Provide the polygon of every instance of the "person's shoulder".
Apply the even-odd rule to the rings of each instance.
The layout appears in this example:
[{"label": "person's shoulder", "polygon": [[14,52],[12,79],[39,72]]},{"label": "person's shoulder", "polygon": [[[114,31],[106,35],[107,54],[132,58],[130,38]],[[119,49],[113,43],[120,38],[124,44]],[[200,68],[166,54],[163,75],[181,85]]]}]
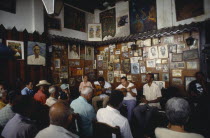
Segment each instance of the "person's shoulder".
[{"label": "person's shoulder", "polygon": [[130,82],[129,83],[130,86],[134,86],[134,83]]}]

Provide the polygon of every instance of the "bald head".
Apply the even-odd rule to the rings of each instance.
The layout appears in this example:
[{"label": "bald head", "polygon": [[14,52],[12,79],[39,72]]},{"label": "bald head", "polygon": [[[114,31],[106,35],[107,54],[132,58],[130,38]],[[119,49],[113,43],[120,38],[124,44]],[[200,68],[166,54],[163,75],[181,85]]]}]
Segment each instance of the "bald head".
[{"label": "bald head", "polygon": [[50,120],[50,124],[64,127],[68,126],[71,121],[73,111],[69,106],[68,104],[64,102],[59,101],[55,103],[50,109],[49,114]]}]

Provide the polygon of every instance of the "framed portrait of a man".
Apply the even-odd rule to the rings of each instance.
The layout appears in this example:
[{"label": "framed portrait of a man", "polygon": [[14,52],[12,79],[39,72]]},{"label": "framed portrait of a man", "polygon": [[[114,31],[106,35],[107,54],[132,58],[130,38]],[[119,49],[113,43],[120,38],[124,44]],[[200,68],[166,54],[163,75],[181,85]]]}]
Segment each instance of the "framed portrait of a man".
[{"label": "framed portrait of a man", "polygon": [[46,52],[46,44],[44,43],[34,42],[30,41],[28,42],[27,57],[27,64],[30,65],[41,65],[45,66],[46,62],[45,60]]},{"label": "framed portrait of a man", "polygon": [[157,46],[151,46],[153,47],[149,47],[148,56],[149,54],[149,59],[154,59],[158,58],[158,51]]},{"label": "framed portrait of a man", "polygon": [[162,45],[164,46],[159,46],[158,49],[159,54],[159,58],[168,58],[168,49],[167,45]]},{"label": "framed portrait of a man", "polygon": [[139,74],[140,73],[139,70],[139,63],[131,63],[131,74]]},{"label": "framed portrait of a man", "polygon": [[73,45],[69,45],[68,48],[68,59],[80,59],[80,46],[78,45],[77,47],[74,43]]},{"label": "framed portrait of a man", "polygon": [[89,46],[85,46],[85,60],[94,60],[94,47]]},{"label": "framed portrait of a man", "polygon": [[14,53],[14,57],[18,59],[24,59],[24,45],[22,41],[19,41],[7,40],[6,43],[7,46],[12,49],[13,53]]}]

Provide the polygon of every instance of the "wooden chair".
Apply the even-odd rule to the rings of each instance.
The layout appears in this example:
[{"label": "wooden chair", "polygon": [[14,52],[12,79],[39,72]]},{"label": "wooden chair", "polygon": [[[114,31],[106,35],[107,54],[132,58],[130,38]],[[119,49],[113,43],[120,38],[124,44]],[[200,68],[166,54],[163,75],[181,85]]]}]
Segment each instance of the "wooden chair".
[{"label": "wooden chair", "polygon": [[93,123],[93,138],[112,138],[112,134],[115,134],[116,136],[116,138],[121,138],[120,128],[118,126],[114,127],[109,126],[108,124],[95,121]]}]

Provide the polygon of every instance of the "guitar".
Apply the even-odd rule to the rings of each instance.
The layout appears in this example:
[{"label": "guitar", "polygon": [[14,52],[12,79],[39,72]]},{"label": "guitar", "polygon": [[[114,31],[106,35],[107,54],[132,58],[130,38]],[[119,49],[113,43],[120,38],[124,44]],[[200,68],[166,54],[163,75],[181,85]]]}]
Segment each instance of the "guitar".
[{"label": "guitar", "polygon": [[99,85],[95,85],[94,96],[97,96],[103,93],[104,93],[103,90],[103,88]]},{"label": "guitar", "polygon": [[123,92],[124,96],[126,96],[128,94],[126,93],[130,91],[135,88],[137,87],[133,86],[131,87],[124,88],[118,89]]}]

